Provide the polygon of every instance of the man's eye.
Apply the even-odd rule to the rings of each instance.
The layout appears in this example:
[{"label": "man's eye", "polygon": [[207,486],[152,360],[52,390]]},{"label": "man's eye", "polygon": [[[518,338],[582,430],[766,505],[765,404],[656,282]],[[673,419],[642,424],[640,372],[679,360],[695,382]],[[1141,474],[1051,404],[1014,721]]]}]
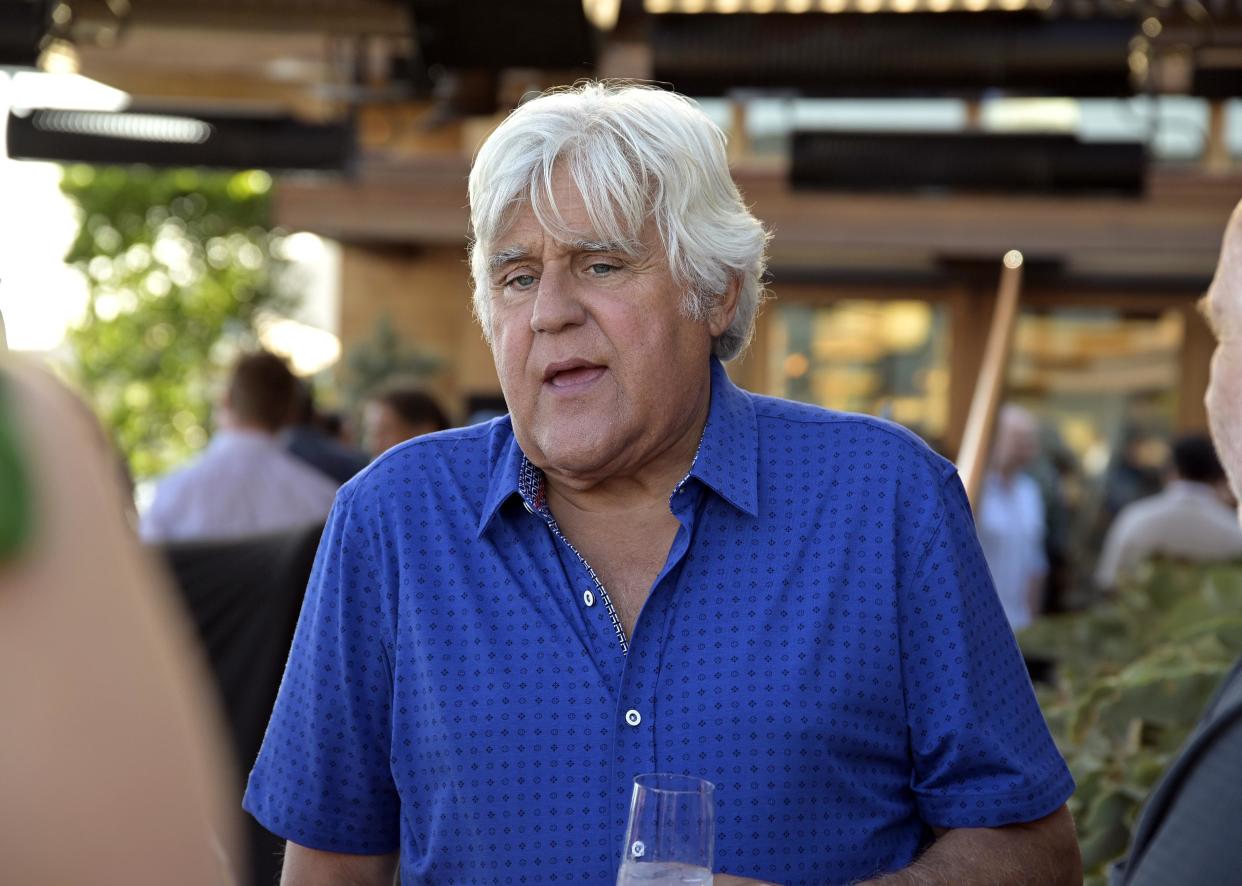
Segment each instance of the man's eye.
[{"label": "man's eye", "polygon": [[596,262],[589,265],[589,271],[596,276],[604,276],[618,269],[616,265],[603,262]]},{"label": "man's eye", "polygon": [[523,274],[512,277],[504,285],[520,289],[526,289],[533,285],[535,281],[535,276],[528,274]]}]

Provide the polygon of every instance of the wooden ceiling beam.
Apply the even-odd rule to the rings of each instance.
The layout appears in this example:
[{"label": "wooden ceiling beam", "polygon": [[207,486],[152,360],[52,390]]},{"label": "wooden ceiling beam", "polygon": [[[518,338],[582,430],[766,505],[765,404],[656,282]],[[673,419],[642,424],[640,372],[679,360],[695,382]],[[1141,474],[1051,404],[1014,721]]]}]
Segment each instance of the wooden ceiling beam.
[{"label": "wooden ceiling beam", "polygon": [[[1242,187],[1242,175],[1208,177],[1179,172],[1153,172],[1147,197],[1137,200],[1103,197],[1060,198],[980,196],[865,195],[790,191],[782,174],[736,172],[737,182],[756,215],[774,231],[772,264],[811,267],[820,259],[832,266],[856,253],[872,262],[882,255],[993,259],[1016,247],[1032,258],[1081,263],[1098,271],[1112,268],[1123,273],[1131,263],[1136,273],[1153,273],[1166,263],[1170,274],[1210,274],[1219,250],[1221,234]],[[467,160],[456,155],[413,159],[402,167],[364,167],[356,180],[284,180],[275,192],[275,209],[279,223],[351,243],[452,244],[464,242],[468,221],[466,195]]]}]

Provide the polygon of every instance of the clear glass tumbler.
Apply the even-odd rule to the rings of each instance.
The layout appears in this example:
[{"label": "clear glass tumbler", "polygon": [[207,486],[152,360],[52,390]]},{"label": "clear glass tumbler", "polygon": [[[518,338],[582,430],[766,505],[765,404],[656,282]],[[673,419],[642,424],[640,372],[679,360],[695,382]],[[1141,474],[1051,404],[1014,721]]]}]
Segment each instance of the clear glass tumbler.
[{"label": "clear glass tumbler", "polygon": [[714,785],[707,781],[686,775],[651,773],[635,777],[630,811],[617,886],[711,886],[713,875],[715,825],[714,814]]}]

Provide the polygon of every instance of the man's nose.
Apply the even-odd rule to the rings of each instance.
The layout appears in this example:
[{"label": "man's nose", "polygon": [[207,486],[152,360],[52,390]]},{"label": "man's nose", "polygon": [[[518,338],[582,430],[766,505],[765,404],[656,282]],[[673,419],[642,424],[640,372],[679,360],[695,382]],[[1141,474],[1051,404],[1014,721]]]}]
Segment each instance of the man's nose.
[{"label": "man's nose", "polygon": [[531,329],[538,333],[554,333],[570,326],[580,325],[585,322],[586,312],[580,296],[580,290],[568,268],[546,267],[539,281],[531,318]]}]

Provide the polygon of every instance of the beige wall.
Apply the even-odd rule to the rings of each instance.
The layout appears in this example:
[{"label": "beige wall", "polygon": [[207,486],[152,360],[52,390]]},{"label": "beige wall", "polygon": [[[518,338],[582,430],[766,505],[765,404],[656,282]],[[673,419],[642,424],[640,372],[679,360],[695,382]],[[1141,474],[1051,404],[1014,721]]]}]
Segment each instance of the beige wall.
[{"label": "beige wall", "polygon": [[373,337],[378,319],[386,314],[403,340],[440,358],[442,368],[429,385],[458,422],[463,418],[465,398],[472,394],[499,394],[499,386],[489,351],[471,314],[469,286],[464,248],[442,246],[421,248],[372,247],[345,245],[342,252],[342,301],[340,331],[345,349]]}]

